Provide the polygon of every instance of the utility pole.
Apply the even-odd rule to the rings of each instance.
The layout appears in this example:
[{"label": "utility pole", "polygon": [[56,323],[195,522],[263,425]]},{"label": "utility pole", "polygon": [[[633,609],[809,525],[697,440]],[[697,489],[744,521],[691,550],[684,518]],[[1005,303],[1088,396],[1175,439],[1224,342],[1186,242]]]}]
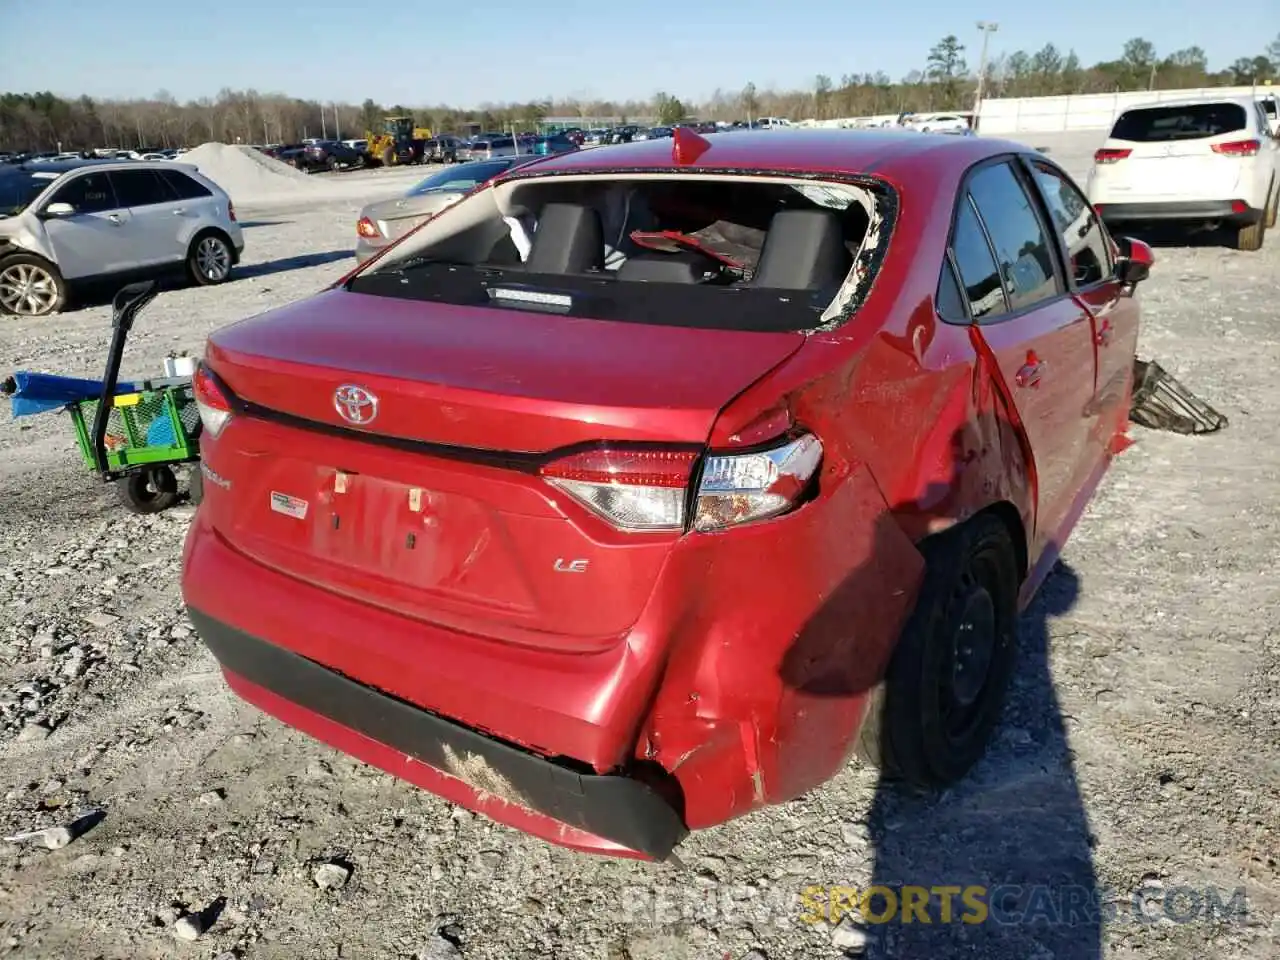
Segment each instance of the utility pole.
[{"label": "utility pole", "polygon": [[977,86],[975,95],[973,127],[976,134],[980,111],[984,93],[987,66],[989,35],[998,30],[998,22],[978,21],[976,25],[983,35],[978,72]]}]

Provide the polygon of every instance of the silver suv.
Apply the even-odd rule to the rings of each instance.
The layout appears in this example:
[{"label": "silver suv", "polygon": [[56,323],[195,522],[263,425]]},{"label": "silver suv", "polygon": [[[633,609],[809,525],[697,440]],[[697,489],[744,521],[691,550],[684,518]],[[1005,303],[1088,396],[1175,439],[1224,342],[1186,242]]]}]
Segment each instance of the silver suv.
[{"label": "silver suv", "polygon": [[196,284],[209,285],[225,281],[242,254],[244,242],[231,200],[224,191],[190,165],[170,162],[83,161],[37,162],[0,166],[0,314],[43,316],[58,312],[66,303],[70,287],[92,281],[125,281],[182,267]]}]

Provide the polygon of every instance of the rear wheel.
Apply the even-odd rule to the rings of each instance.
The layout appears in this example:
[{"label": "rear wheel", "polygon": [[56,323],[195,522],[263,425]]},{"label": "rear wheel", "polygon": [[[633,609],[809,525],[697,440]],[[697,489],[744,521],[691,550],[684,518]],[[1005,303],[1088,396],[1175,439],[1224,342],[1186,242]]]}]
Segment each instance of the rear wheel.
[{"label": "rear wheel", "polygon": [[1278,210],[1280,210],[1280,181],[1273,185],[1270,205],[1265,218],[1266,227],[1269,229],[1275,227],[1277,223]]},{"label": "rear wheel", "polygon": [[215,285],[223,282],[229,277],[234,259],[230,244],[226,238],[220,234],[210,232],[198,236],[192,245],[188,256],[187,271],[194,283],[201,285]]},{"label": "rear wheel", "polygon": [[1266,227],[1266,216],[1255,222],[1239,228],[1236,235],[1236,248],[1243,251],[1259,251],[1263,245]]},{"label": "rear wheel", "polygon": [[197,505],[201,503],[203,498],[203,474],[198,462],[190,470],[188,478],[188,498],[191,503]]},{"label": "rear wheel", "polygon": [[0,259],[0,313],[19,316],[38,317],[51,315],[61,310],[66,303],[67,295],[66,284],[55,266],[39,257],[27,254],[18,254]]},{"label": "rear wheel", "polygon": [[983,515],[920,544],[927,568],[919,596],[882,683],[875,689],[857,749],[862,758],[882,767],[884,774],[923,788],[942,787],[961,779],[983,754],[1001,712],[1015,659],[1019,575],[1015,549],[1006,526],[995,515]]},{"label": "rear wheel", "polygon": [[171,468],[160,466],[130,474],[119,482],[118,489],[123,504],[132,512],[139,514],[155,514],[171,507],[178,502],[178,487],[176,478]]}]

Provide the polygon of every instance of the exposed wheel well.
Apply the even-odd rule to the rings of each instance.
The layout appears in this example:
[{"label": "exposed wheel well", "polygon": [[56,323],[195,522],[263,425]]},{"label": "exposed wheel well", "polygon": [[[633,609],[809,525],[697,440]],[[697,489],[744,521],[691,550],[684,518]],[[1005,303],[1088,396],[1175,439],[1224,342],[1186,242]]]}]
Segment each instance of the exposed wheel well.
[{"label": "exposed wheel well", "polygon": [[14,244],[0,243],[0,265],[17,256],[29,257],[38,261],[52,270],[60,277],[62,276],[57,264],[40,254]]},{"label": "exposed wheel well", "polygon": [[1026,578],[1028,571],[1028,549],[1026,532],[1018,509],[1009,501],[999,501],[985,508],[981,513],[989,513],[998,517],[1006,527],[1016,552],[1017,566],[1020,584]]}]

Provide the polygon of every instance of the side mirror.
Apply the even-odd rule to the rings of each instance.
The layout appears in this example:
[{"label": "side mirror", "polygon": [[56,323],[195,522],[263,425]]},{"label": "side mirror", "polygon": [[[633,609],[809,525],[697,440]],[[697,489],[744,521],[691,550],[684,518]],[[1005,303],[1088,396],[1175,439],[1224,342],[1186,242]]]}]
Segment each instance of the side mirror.
[{"label": "side mirror", "polygon": [[75,214],[75,209],[71,204],[63,202],[54,202],[46,206],[43,212],[45,216],[53,218],[61,218],[71,216]]},{"label": "side mirror", "polygon": [[1117,279],[1125,286],[1132,287],[1148,278],[1155,259],[1152,248],[1146,243],[1137,239],[1126,237],[1116,239],[1118,254],[1115,267]]}]

